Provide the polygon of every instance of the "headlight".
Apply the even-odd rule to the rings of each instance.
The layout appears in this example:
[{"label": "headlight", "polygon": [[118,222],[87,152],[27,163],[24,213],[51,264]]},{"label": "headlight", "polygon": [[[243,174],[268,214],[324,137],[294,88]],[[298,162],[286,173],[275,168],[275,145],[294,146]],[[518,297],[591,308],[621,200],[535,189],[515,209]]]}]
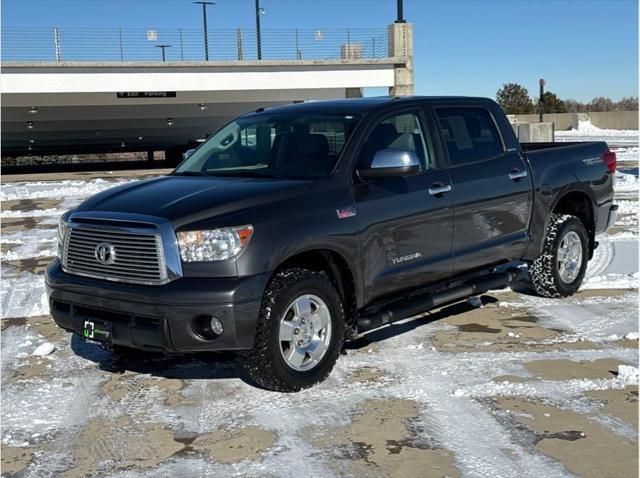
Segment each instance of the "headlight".
[{"label": "headlight", "polygon": [[249,225],[239,227],[225,228],[210,230],[178,232],[177,235],[181,257],[184,262],[211,261],[217,261],[230,260],[236,258],[245,248],[249,242],[253,232],[253,227]]},{"label": "headlight", "polygon": [[58,245],[57,249],[58,253],[58,258],[62,259],[62,254],[64,241],[68,228],[66,218],[67,214],[63,214],[60,218],[58,224],[57,239]]}]

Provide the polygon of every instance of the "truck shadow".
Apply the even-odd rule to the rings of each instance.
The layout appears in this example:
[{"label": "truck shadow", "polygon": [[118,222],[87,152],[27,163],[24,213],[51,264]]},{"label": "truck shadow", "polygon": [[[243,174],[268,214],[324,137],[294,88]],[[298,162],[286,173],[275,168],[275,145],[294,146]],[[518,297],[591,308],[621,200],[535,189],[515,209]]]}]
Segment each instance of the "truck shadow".
[{"label": "truck shadow", "polygon": [[239,355],[229,352],[207,352],[177,355],[166,355],[161,353],[131,350],[123,353],[106,350],[95,344],[87,343],[74,334],[71,339],[71,349],[78,356],[97,364],[99,369],[111,373],[121,374],[127,371],[171,379],[191,380],[237,378],[250,385],[256,386],[245,373],[241,365]]},{"label": "truck shadow", "polygon": [[[407,333],[421,326],[432,323],[445,318],[466,313],[476,308],[465,301],[461,301],[444,307],[433,312],[428,312],[421,316],[396,323],[390,325],[370,332],[363,336],[353,341],[346,342],[344,346],[344,350],[357,350],[368,346],[373,343],[383,341],[390,338]],[[482,305],[498,302],[498,299],[489,295],[481,295]]]}]

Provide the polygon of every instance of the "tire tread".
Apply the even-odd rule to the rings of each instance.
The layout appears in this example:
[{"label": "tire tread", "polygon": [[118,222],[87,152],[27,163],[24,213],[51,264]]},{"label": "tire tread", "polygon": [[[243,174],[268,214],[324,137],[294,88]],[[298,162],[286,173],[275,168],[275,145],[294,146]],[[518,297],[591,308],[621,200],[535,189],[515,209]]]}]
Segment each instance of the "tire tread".
[{"label": "tire tread", "polygon": [[253,349],[246,354],[243,361],[243,367],[252,380],[265,389],[283,392],[295,392],[312,386],[316,383],[323,381],[330,373],[340,353],[344,339],[344,327],[334,328],[334,332],[339,334],[336,344],[328,350],[323,362],[329,365],[322,368],[322,372],[313,378],[313,382],[299,380],[294,382],[278,372],[278,366],[273,362],[280,350],[272,350],[271,341],[272,328],[279,326],[278,317],[274,317],[273,311],[281,296],[290,288],[303,282],[315,284],[329,289],[336,299],[339,306],[339,316],[336,321],[344,325],[344,308],[338,292],[335,286],[326,273],[302,268],[289,268],[276,273],[272,279],[264,294],[260,310],[254,345]]},{"label": "tire tread", "polygon": [[[552,213],[550,217],[547,225],[543,247],[541,254],[533,261],[529,263],[529,276],[532,284],[537,294],[543,297],[554,298],[566,297],[574,292],[568,293],[560,287],[555,275],[555,262],[557,242],[556,239],[561,232],[572,223],[577,222],[584,231],[584,227],[581,221],[575,215]],[[584,251],[583,260],[586,255],[586,251]]]}]

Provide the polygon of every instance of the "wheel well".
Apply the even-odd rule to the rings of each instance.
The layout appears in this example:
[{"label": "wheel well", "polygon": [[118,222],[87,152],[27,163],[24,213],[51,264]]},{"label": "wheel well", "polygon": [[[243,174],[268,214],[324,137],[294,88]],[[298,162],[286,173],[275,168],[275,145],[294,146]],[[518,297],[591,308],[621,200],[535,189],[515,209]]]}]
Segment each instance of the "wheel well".
[{"label": "wheel well", "polygon": [[592,204],[590,199],[585,193],[576,191],[567,194],[560,199],[553,210],[554,213],[574,215],[581,220],[588,232],[590,251],[590,257],[594,251],[595,238],[595,219]]},{"label": "wheel well", "polygon": [[356,296],[354,276],[345,259],[339,254],[333,251],[327,250],[313,250],[301,253],[291,257],[279,265],[276,272],[287,268],[298,267],[325,272],[336,287],[342,298],[345,311],[347,333],[347,337],[356,332]]}]

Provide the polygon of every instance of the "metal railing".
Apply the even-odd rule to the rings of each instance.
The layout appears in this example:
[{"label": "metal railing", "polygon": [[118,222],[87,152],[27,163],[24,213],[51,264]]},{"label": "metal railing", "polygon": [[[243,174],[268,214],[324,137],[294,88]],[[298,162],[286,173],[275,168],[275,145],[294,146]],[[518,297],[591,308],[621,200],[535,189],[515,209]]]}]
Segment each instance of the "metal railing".
[{"label": "metal railing", "polygon": [[[202,61],[205,57],[203,29],[81,28],[3,28],[1,36],[2,58],[4,62],[23,61],[163,61],[163,56],[166,61]],[[344,59],[372,59],[388,57],[387,29],[346,29],[261,29],[262,60],[321,60]],[[257,60],[257,43],[256,30],[239,29],[208,29],[209,60]]]}]

